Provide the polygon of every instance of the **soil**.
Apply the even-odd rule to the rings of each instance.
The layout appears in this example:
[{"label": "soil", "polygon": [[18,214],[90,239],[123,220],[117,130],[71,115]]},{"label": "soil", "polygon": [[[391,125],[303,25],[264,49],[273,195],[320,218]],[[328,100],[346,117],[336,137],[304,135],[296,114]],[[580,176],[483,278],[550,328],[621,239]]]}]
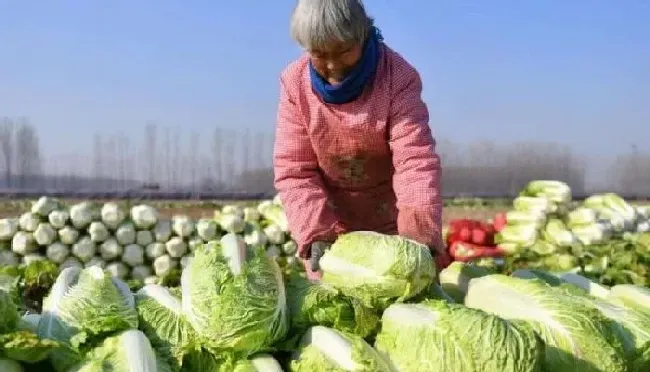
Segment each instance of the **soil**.
[{"label": "soil", "polygon": [[[469,218],[483,220],[491,218],[503,209],[495,208],[467,208],[452,206],[444,207],[443,214],[443,223],[447,224],[450,220],[460,218]],[[162,217],[171,217],[176,214],[182,214],[187,215],[192,218],[211,218],[214,214],[214,207],[208,206],[202,206],[197,204],[196,206],[170,207],[157,207]],[[12,217],[16,217],[28,210],[25,206],[21,207],[12,206],[8,203],[0,203],[0,218]]]}]

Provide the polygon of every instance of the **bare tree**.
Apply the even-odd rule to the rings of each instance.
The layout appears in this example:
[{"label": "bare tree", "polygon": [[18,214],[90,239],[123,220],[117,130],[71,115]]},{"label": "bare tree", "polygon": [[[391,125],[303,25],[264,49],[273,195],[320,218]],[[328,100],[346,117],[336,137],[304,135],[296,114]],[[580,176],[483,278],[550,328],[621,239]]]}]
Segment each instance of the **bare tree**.
[{"label": "bare tree", "polygon": [[[238,168],[238,175],[251,170],[250,167],[252,154],[250,150],[252,137],[249,129],[245,128],[241,134],[240,151],[238,151],[240,160]],[[244,187],[248,187],[250,185],[241,185]]]},{"label": "bare tree", "polygon": [[214,173],[213,171],[214,177],[217,183],[222,184],[223,182],[223,161],[222,157],[223,147],[223,143],[222,139],[223,135],[221,128],[217,127],[214,130],[212,141],[212,158]]},{"label": "bare tree", "polygon": [[35,128],[28,123],[24,118],[18,126],[15,137],[16,145],[16,152],[15,156],[16,160],[15,168],[19,178],[19,182],[18,186],[22,188],[28,187],[41,186],[34,184],[30,184],[30,180],[37,180],[41,175],[41,157],[39,140]]},{"label": "bare tree", "polygon": [[572,153],[569,147],[551,143],[527,142],[522,142],[499,146],[487,141],[481,141],[464,145],[447,141],[439,141],[438,152],[442,159],[444,169],[442,179],[443,191],[444,195],[502,195],[515,196],[524,185],[534,179],[555,179],[567,182],[575,193],[584,194],[585,165],[583,161]]},{"label": "bare tree", "polygon": [[80,159],[78,154],[71,153],[73,154],[68,154],[68,161],[67,159],[68,167],[68,180],[69,178],[68,187],[68,191],[76,191],[83,188],[84,186],[80,181],[79,173],[80,165]]},{"label": "bare tree", "polygon": [[126,147],[125,136],[121,133],[116,134],[116,147],[117,151],[116,155],[117,170],[116,174],[117,180],[117,188],[122,191],[123,191],[125,187],[126,171],[126,161],[127,163]]},{"label": "bare tree", "polygon": [[268,158],[267,159],[268,154],[265,154],[266,150],[265,136],[263,132],[257,132],[254,137],[254,147],[253,145],[254,150],[252,155],[254,156],[252,160],[252,164],[251,169],[259,169],[263,168]]},{"label": "bare tree", "polygon": [[630,146],[630,151],[617,157],[612,167],[610,173],[616,181],[618,190],[625,195],[636,196],[645,196],[650,194],[650,155],[641,153],[636,145],[634,144]]},{"label": "bare tree", "polygon": [[172,183],[174,188],[178,188],[180,185],[180,176],[182,160],[182,155],[181,151],[182,145],[182,136],[180,130],[176,127],[174,130],[173,140],[172,147],[172,160],[171,158],[172,166]]},{"label": "bare tree", "polygon": [[171,151],[171,130],[167,125],[165,128],[165,141],[164,148],[165,150],[162,155],[163,159],[164,169],[164,180],[165,188],[171,188],[172,165],[170,153]]},{"label": "bare tree", "polygon": [[157,126],[153,123],[148,123],[145,127],[145,152],[144,157],[147,161],[147,165],[146,172],[143,174],[148,174],[147,182],[151,185],[155,184],[157,181],[158,167],[157,134],[158,130]]},{"label": "bare tree", "polygon": [[104,156],[105,148],[103,143],[102,136],[99,132],[94,135],[93,156],[93,164],[94,168],[93,171],[93,175],[97,182],[105,177],[106,177],[105,168],[106,165]]},{"label": "bare tree", "polygon": [[54,156],[49,156],[48,159],[47,168],[49,173],[47,179],[49,181],[46,186],[47,189],[59,190],[60,185],[60,181],[59,174],[60,176],[59,163],[59,159]]},{"label": "bare tree", "polygon": [[138,164],[137,153],[134,144],[129,136],[123,136],[124,148],[124,167],[123,188],[126,190],[130,189],[133,183],[136,178],[135,171],[136,164]]},{"label": "bare tree", "polygon": [[0,152],[2,153],[5,175],[5,180],[7,187],[11,188],[13,185],[13,175],[14,153],[14,137],[16,125],[12,119],[5,117],[0,124]]},{"label": "bare tree", "polygon": [[225,181],[224,183],[230,191],[233,189],[235,184],[235,172],[236,170],[234,153],[235,149],[234,145],[235,143],[234,139],[237,138],[237,132],[232,130],[227,130],[224,137],[232,139],[229,141],[224,141],[222,155],[221,157],[224,165]]},{"label": "bare tree", "polygon": [[200,146],[200,139],[199,135],[196,131],[192,131],[190,135],[188,154],[189,154],[189,160],[188,158],[190,176],[191,188],[194,193],[196,193],[198,189],[198,171],[200,166],[199,162]]},{"label": "bare tree", "polygon": [[106,163],[105,168],[106,172],[105,177],[106,181],[101,183],[101,187],[107,190],[113,190],[117,188],[117,181],[116,176],[118,168],[117,158],[118,158],[116,145],[116,141],[115,136],[110,135],[103,143],[103,148],[105,163]]},{"label": "bare tree", "polygon": [[[203,138],[194,131],[186,135],[177,127],[161,127],[152,123],[145,124],[143,143],[135,143],[132,137],[119,133],[111,135],[94,134],[94,147],[88,155],[52,154],[42,155],[37,131],[25,119],[0,118],[0,164],[4,165],[4,178],[8,186],[32,187],[43,186],[76,190],[91,184],[95,187],[124,190],[133,185],[133,181],[142,181],[168,188],[190,188],[196,193],[205,189],[216,190],[241,188],[251,192],[268,191],[272,186],[272,161],[273,137],[272,132],[215,128],[209,145],[202,146]],[[521,142],[503,145],[484,140],[465,144],[439,140],[437,150],[443,161],[443,194],[499,195],[506,193],[514,197],[527,182],[536,179],[555,179],[567,182],[576,194],[585,193],[586,159],[578,156],[567,146],[555,143]],[[650,194],[650,156],[633,146],[631,151],[615,159],[615,167],[602,176],[611,179],[605,187],[627,194]],[[34,183],[45,169],[55,176],[47,185]],[[87,182],[86,175],[98,180],[104,179],[106,183]]]},{"label": "bare tree", "polygon": [[69,168],[68,166],[69,187],[68,185],[70,191],[76,191],[84,188],[87,186],[83,183],[82,170],[82,160],[78,153],[72,153],[68,155],[68,159]]}]

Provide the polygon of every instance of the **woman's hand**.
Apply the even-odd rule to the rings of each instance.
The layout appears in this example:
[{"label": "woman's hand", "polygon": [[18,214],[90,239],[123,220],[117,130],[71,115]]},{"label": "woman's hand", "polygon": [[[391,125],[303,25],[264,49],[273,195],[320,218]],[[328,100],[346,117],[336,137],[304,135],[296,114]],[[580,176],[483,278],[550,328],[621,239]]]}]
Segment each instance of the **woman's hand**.
[{"label": "woman's hand", "polygon": [[322,276],[322,272],[320,270],[320,260],[323,255],[327,249],[331,246],[331,243],[323,242],[316,242],[311,245],[311,250],[310,248],[311,255],[309,259],[303,261],[303,262],[308,279],[313,280],[320,280]]},{"label": "woman's hand", "polygon": [[450,256],[446,251],[441,252],[436,250],[434,259],[436,266],[437,272],[441,271],[451,264],[453,261]]},{"label": "woman's hand", "polygon": [[318,271],[312,271],[310,261],[311,260],[307,259],[302,261],[305,269],[306,275],[309,280],[316,281],[321,280],[322,276],[322,272],[317,270]]}]

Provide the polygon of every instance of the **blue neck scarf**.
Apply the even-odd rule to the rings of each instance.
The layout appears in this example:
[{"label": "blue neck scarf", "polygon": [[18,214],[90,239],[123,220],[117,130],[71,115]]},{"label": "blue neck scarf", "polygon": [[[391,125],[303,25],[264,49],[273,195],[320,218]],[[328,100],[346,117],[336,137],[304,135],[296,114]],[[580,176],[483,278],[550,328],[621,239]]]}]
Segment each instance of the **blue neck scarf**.
[{"label": "blue neck scarf", "polygon": [[363,51],[362,57],[346,78],[340,84],[332,85],[319,75],[310,62],[309,67],[312,87],[314,91],[324,102],[332,104],[342,104],[352,102],[361,95],[365,87],[374,77],[378,64],[381,52],[380,47],[380,42],[384,40],[379,30],[373,26]]}]

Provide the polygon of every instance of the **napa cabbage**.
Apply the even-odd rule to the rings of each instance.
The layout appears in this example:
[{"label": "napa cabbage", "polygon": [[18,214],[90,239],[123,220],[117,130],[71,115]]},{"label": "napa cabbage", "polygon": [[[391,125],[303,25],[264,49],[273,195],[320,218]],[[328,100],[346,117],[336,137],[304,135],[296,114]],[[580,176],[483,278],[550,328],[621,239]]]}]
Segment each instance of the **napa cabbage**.
[{"label": "napa cabbage", "polygon": [[382,331],[377,335],[375,347],[391,364],[394,370],[402,372],[436,371],[491,372],[542,372],[544,365],[544,344],[531,328],[525,325],[514,323],[478,310],[437,300],[430,300],[417,304],[393,304],[385,311],[382,318]]},{"label": "napa cabbage", "polygon": [[181,279],[182,297],[182,309],[207,348],[214,350],[228,349],[240,354],[249,355],[266,348],[285,337],[288,327],[286,296],[283,277],[280,268],[274,260],[268,257],[262,249],[248,248],[242,238],[233,234],[227,234],[220,240],[220,244],[214,247],[202,246],[195,251],[194,257],[183,271]]},{"label": "napa cabbage", "polygon": [[0,371],[7,372],[24,372],[24,370],[22,366],[19,362],[9,359],[0,357]]},{"label": "napa cabbage", "polygon": [[[34,326],[27,326],[20,317],[18,309],[14,303],[11,295],[3,290],[0,290],[0,359],[5,358],[20,362],[33,363],[39,362],[44,360],[49,356],[50,352],[60,345],[53,340],[41,339],[34,331]],[[0,372],[5,370],[0,368]]]},{"label": "napa cabbage", "polygon": [[320,260],[320,265],[323,272],[322,282],[338,289],[346,295],[360,299],[370,307],[385,308],[393,302],[402,301],[416,296],[430,285],[435,275],[435,268],[429,248],[412,240],[393,235],[386,235],[374,232],[360,231],[346,234],[340,236]]},{"label": "napa cabbage", "polygon": [[391,368],[387,362],[380,356],[378,352],[374,349],[359,336],[347,335],[333,329],[322,326],[314,326],[307,331],[301,340],[298,348],[294,354],[291,363],[291,371],[298,372],[326,371],[339,372],[353,371],[360,372],[390,372]]},{"label": "napa cabbage", "polygon": [[621,284],[613,287],[611,289],[607,296],[607,299],[613,302],[622,304],[642,312],[650,314],[650,289],[642,286],[627,284]]},{"label": "napa cabbage", "polygon": [[60,342],[63,346],[51,354],[52,363],[57,371],[65,371],[82,358],[87,349],[93,347],[108,336],[116,332],[137,328],[138,320],[134,298],[128,286],[122,281],[112,276],[96,266],[83,269],[71,267],[62,270],[52,288],[50,293],[43,301],[43,311],[38,327],[38,333],[40,337]]},{"label": "napa cabbage", "polygon": [[287,282],[287,295],[292,334],[301,335],[311,326],[320,325],[330,327],[348,333],[352,333],[365,338],[371,335],[379,325],[379,317],[376,311],[363,305],[359,300],[345,296],[339,291],[329,285],[317,282],[311,282],[299,273],[292,273]]},{"label": "napa cabbage", "polygon": [[451,297],[456,303],[462,303],[467,292],[469,283],[471,279],[482,277],[491,273],[489,269],[456,261],[451,264],[439,273],[439,280],[442,291]]},{"label": "napa cabbage", "polygon": [[278,361],[271,356],[267,354],[261,354],[255,356],[248,360],[241,361],[236,363],[233,372],[284,372]]},{"label": "napa cabbage", "polygon": [[465,305],[472,308],[480,309],[508,320],[525,322],[537,332],[546,344],[545,357],[547,369],[558,372],[581,371],[594,371],[623,372],[627,370],[623,346],[617,336],[611,321],[601,314],[597,309],[578,300],[579,296],[574,295],[560,288],[552,287],[538,279],[523,279],[494,274],[471,280],[465,300]]},{"label": "napa cabbage", "polygon": [[82,362],[71,369],[70,372],[101,372],[105,371],[136,372],[165,372],[169,371],[169,366],[161,359],[157,357],[149,341],[143,333],[137,330],[127,330],[115,336],[106,338],[101,345],[95,348],[88,353]]},{"label": "napa cabbage", "polygon": [[198,339],[193,329],[182,312],[180,293],[173,293],[170,289],[154,284],[148,284],[138,291],[135,296],[139,322],[139,329],[144,332],[159,355],[166,357],[172,367],[181,366],[183,359],[197,343]]}]

